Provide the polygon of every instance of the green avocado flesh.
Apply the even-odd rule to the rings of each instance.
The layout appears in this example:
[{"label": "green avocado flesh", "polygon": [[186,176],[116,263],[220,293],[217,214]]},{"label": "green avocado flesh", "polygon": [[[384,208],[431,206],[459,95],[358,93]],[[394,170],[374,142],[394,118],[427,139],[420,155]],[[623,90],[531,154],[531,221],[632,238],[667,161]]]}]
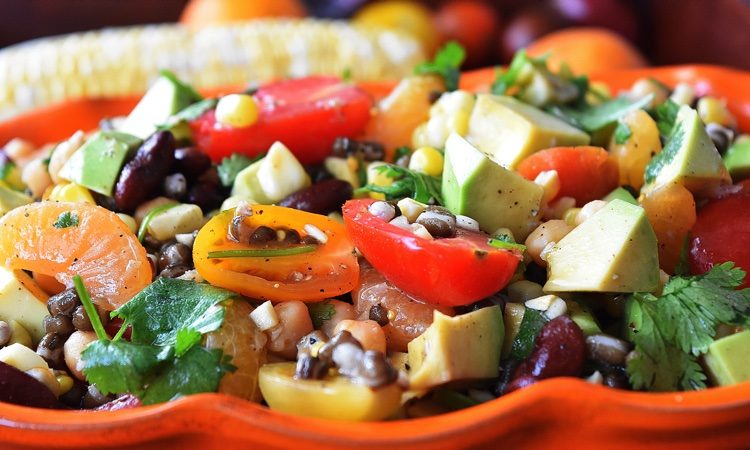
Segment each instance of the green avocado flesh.
[{"label": "green avocado flesh", "polygon": [[33,202],[33,199],[29,196],[21,192],[12,189],[4,184],[0,183],[0,216],[1,216],[13,209],[20,206],[28,204]]},{"label": "green avocado flesh", "polygon": [[723,158],[725,165],[731,176],[733,181],[737,181],[750,178],[750,139],[745,138],[743,139],[738,139],[727,151]]},{"label": "green avocado flesh", "polygon": [[679,109],[673,130],[663,150],[653,158],[646,168],[644,176],[645,185],[644,191],[654,190],[671,183],[677,183],[681,184],[694,193],[712,188],[726,182],[730,182],[729,176],[720,155],[708,134],[703,123],[695,110],[683,104]]},{"label": "green avocado flesh", "polygon": [[548,280],[544,287],[545,292],[652,292],[658,287],[659,275],[657,244],[656,237],[643,209],[616,198],[573,230],[553,246],[545,258],[548,264]]},{"label": "green avocado flesh", "polygon": [[603,200],[608,202],[617,199],[621,200],[634,205],[639,205],[638,201],[636,200],[630,192],[622,187],[618,187],[615,189],[602,199]]},{"label": "green avocado flesh", "polygon": [[114,131],[100,131],[94,135],[77,150],[64,165],[60,172],[60,177],[83,186],[102,195],[110,196],[126,158],[130,152],[135,150],[142,143],[139,138],[125,133]]},{"label": "green avocado flesh", "polygon": [[573,146],[589,144],[590,138],[588,134],[539,109],[521,102],[511,97],[496,96],[487,94],[479,94],[470,118],[467,139],[495,162],[507,168],[513,169],[525,158],[536,151],[557,146]]},{"label": "green avocado flesh", "polygon": [[510,229],[518,242],[522,242],[534,228],[544,189],[535,183],[525,179],[518,174],[494,162],[465,139],[454,133],[449,136],[445,148],[445,158],[442,183],[442,192],[445,205],[451,212],[471,217],[478,221],[481,229],[490,234],[503,227]]},{"label": "green avocado flesh", "polygon": [[704,361],[709,374],[715,383],[720,386],[731,385],[746,381],[750,381],[750,330],[746,330],[717,340],[709,345],[708,351],[704,357]]}]

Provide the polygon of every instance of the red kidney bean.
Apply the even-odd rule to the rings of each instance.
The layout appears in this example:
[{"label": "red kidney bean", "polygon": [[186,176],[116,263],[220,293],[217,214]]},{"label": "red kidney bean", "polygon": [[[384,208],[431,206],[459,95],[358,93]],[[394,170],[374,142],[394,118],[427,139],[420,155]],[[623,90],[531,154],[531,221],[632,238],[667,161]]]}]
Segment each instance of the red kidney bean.
[{"label": "red kidney bean", "polygon": [[174,152],[176,167],[177,171],[184,174],[189,179],[196,178],[211,167],[211,162],[210,157],[195,147],[182,147],[176,149]]},{"label": "red kidney bean", "polygon": [[114,198],[117,208],[122,211],[132,211],[141,203],[154,195],[160,188],[166,176],[171,173],[175,160],[174,150],[175,142],[173,135],[167,131],[158,131],[140,146],[132,160],[127,163],[121,172],[115,188]]},{"label": "red kidney bean", "polygon": [[60,404],[54,394],[43,384],[34,378],[14,367],[0,361],[0,401],[20,405],[41,408],[60,408]]},{"label": "red kidney bean", "polygon": [[512,380],[505,388],[504,393],[509,393],[514,391],[520,389],[527,387],[537,382],[538,379],[530,375],[523,375]]},{"label": "red kidney bean", "polygon": [[346,200],[352,199],[353,190],[351,185],[344,181],[336,179],[330,179],[312,185],[290,195],[281,201],[278,205],[320,214],[327,214],[334,211],[338,211]]},{"label": "red kidney bean", "polygon": [[514,373],[511,385],[524,376],[530,376],[538,380],[560,376],[576,376],[580,375],[585,360],[586,350],[584,335],[579,327],[567,316],[560,316],[547,323],[542,329],[538,336],[533,350],[530,356],[520,364]]}]

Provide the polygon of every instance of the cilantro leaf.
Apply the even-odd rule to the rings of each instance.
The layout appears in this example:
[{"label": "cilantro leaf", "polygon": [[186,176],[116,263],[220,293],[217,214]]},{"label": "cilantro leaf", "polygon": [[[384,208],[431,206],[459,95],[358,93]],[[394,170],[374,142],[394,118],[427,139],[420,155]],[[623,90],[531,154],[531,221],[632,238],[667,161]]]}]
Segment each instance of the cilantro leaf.
[{"label": "cilantro leaf", "polygon": [[440,76],[444,79],[446,90],[451,91],[457,90],[460,73],[459,69],[465,58],[466,54],[464,49],[461,45],[454,41],[449,41],[437,52],[433,61],[428,61],[421,63],[415,67],[414,73],[420,75],[434,74]]},{"label": "cilantro leaf", "polygon": [[225,157],[217,167],[218,175],[222,184],[226,187],[230,187],[233,185],[237,175],[248,166],[262,158],[265,155],[261,155],[251,158],[241,154],[234,153],[229,157]]},{"label": "cilantro leaf", "polygon": [[646,166],[644,173],[644,182],[648,184],[654,181],[665,166],[669,165],[674,159],[682,147],[685,137],[685,133],[681,124],[676,125],[678,126],[673,127],[664,147],[661,152],[657,153]]},{"label": "cilantro leaf", "polygon": [[213,98],[200,100],[188,106],[169,117],[166,122],[157,126],[158,129],[163,130],[168,130],[173,128],[183,122],[189,122],[197,119],[207,111],[216,107],[219,99]]},{"label": "cilantro leaf", "polygon": [[602,103],[597,105],[591,105],[585,104],[576,108],[570,107],[563,107],[557,106],[550,108],[549,112],[585,131],[592,133],[614,123],[629,112],[645,107],[651,101],[652,95],[649,95],[636,100],[631,100],[625,97],[620,97]]},{"label": "cilantro leaf", "polygon": [[99,390],[107,394],[129,392],[139,397],[141,396],[150,374],[160,362],[158,348],[148,345],[130,343],[124,340],[112,341],[99,340],[89,344],[82,353],[83,371],[88,381],[96,385]]},{"label": "cilantro leaf", "polygon": [[632,135],[632,131],[628,125],[620,121],[617,125],[615,130],[614,137],[616,144],[620,145],[625,144]]},{"label": "cilantro leaf", "polygon": [[676,120],[677,114],[680,108],[680,105],[670,99],[656,107],[655,114],[657,121],[657,127],[662,138],[665,139],[671,135]]},{"label": "cilantro leaf", "polygon": [[522,244],[516,243],[512,237],[507,234],[503,234],[501,235],[496,235],[489,239],[487,243],[491,246],[496,248],[513,250],[517,250],[523,253],[526,249],[526,246]]},{"label": "cilantro leaf", "polygon": [[497,76],[491,87],[491,93],[495,95],[506,95],[511,88],[516,84],[524,68],[531,63],[531,59],[527,55],[526,51],[522,49],[515,54],[507,70],[503,71],[498,71]]},{"label": "cilantro leaf", "polygon": [[374,169],[378,172],[394,180],[389,186],[381,186],[368,184],[361,188],[357,189],[357,193],[377,192],[385,194],[388,200],[399,199],[405,197],[411,197],[422,203],[433,203],[442,204],[441,182],[440,178],[419,173],[403,167],[392,164],[381,164]]},{"label": "cilantro leaf", "polygon": [[730,262],[715,266],[706,274],[688,277],[676,276],[671,278],[658,298],[651,294],[637,293],[629,296],[626,315],[630,337],[635,345],[636,356],[628,361],[627,368],[631,382],[635,388],[659,391],[697,389],[705,387],[706,377],[697,362],[697,356],[706,352],[715,335],[717,325],[721,323],[745,326],[750,325],[750,289],[736,290],[743,282],[746,273]]},{"label": "cilantro leaf", "polygon": [[16,164],[5,157],[6,158],[0,157],[0,180],[7,180],[16,166]]},{"label": "cilantro leaf", "polygon": [[76,228],[79,224],[79,218],[76,212],[66,211],[61,213],[53,224],[53,227],[59,229],[67,228],[72,226]]},{"label": "cilantro leaf", "polygon": [[188,328],[182,328],[177,332],[175,344],[175,356],[180,357],[201,341],[202,337],[201,333],[195,330]]},{"label": "cilantro leaf", "polygon": [[512,344],[510,353],[510,357],[520,361],[525,359],[532,353],[538,334],[547,322],[546,318],[540,311],[530,308],[525,308],[523,317],[517,334]]},{"label": "cilantro leaf", "polygon": [[328,301],[326,300],[321,302],[313,303],[308,304],[308,310],[314,326],[314,328],[318,329],[322,326],[324,322],[332,318],[335,314],[335,307]]},{"label": "cilantro leaf", "polygon": [[154,404],[169,401],[187,395],[205,392],[215,392],[222,377],[227,372],[233,368],[223,362],[223,354],[219,349],[209,350],[199,346],[194,346],[182,356],[177,358],[170,364],[164,367],[155,377],[151,379],[141,398],[144,405]]},{"label": "cilantro leaf", "polygon": [[120,317],[132,325],[132,342],[156,345],[167,345],[174,344],[181,329],[188,328],[203,334],[216,330],[220,327],[224,317],[224,308],[218,304],[236,296],[234,292],[204,284],[200,284],[186,280],[159,278],[128,302],[113,313],[113,317]]}]

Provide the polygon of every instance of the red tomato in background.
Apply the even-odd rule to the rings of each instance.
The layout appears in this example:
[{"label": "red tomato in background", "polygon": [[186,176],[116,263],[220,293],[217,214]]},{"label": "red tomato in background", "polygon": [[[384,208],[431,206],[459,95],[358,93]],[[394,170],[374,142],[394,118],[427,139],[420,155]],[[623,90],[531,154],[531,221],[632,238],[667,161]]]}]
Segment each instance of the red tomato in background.
[{"label": "red tomato in background", "polygon": [[466,67],[472,67],[477,66],[488,60],[493,51],[493,46],[496,40],[491,38],[497,35],[500,24],[500,18],[495,9],[485,1],[477,0],[459,0],[449,2],[442,5],[435,15],[435,24],[442,37],[446,40],[456,40],[466,49],[467,55]]},{"label": "red tomato in background", "polygon": [[[699,210],[696,221],[691,233],[692,238],[689,257],[691,272],[697,274],[707,272],[716,264],[731,261],[747,272],[750,270],[750,193],[746,190],[710,202]],[[750,287],[750,281],[747,277],[742,287]]]},{"label": "red tomato in background", "polygon": [[349,200],[342,209],[347,230],[355,245],[368,261],[391,283],[405,292],[427,303],[440,306],[466,305],[487,297],[501,290],[511,279],[522,256],[518,253],[496,248],[487,244],[489,236],[485,234],[460,230],[456,237],[430,240],[418,237],[412,233],[389,223],[371,214],[367,208],[375,199]]},{"label": "red tomato in background", "polygon": [[557,170],[560,182],[560,191],[556,198],[565,196],[575,198],[577,206],[581,206],[590,201],[600,199],[605,196],[618,186],[619,175],[617,165],[604,148],[588,146],[579,147],[557,147],[539,151],[529,156],[520,163],[517,170],[525,179],[534,180],[541,171]]},{"label": "red tomato in background", "polygon": [[257,91],[254,96],[259,106],[259,117],[256,123],[248,127],[236,128],[217,123],[212,109],[190,124],[197,147],[208,154],[217,162],[233,153],[255,156],[267,151],[273,142],[280,141],[286,145],[304,165],[320,162],[331,153],[331,148],[335,138],[342,136],[353,137],[361,132],[369,120],[373,101],[369,94],[357,87],[333,77],[314,76],[268,84]]}]

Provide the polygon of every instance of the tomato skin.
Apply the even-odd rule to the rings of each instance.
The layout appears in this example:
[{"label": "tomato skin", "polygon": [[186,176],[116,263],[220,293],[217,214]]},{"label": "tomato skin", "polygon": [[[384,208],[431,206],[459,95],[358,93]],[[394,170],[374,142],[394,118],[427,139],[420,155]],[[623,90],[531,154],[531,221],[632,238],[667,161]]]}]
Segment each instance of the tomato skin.
[{"label": "tomato skin", "polygon": [[208,154],[217,162],[233,153],[241,153],[252,157],[267,151],[276,140],[284,143],[303,164],[319,163],[330,154],[333,142],[338,136],[354,137],[362,131],[370,118],[373,101],[368,93],[335,77],[314,76],[305,78],[272,83],[259,89],[254,95],[259,107],[259,117],[256,123],[247,127],[237,128],[217,123],[214,111],[210,110],[190,124],[196,146]]},{"label": "tomato skin", "polygon": [[[709,202],[698,211],[697,219],[691,233],[692,239],[690,247],[689,258],[690,269],[693,274],[700,274],[708,271],[716,264],[731,261],[747,272],[750,271],[750,248],[747,244],[750,240],[750,192],[744,191]],[[750,287],[750,279],[746,278],[743,288]]]},{"label": "tomato skin", "polygon": [[460,230],[457,237],[432,240],[417,237],[410,232],[392,225],[369,213],[368,206],[375,201],[371,199],[349,200],[343,207],[344,221],[354,244],[370,263],[390,282],[407,293],[426,303],[441,306],[451,306],[466,305],[487,297],[501,290],[511,279],[522,256],[518,253],[492,247],[487,244],[488,235]]},{"label": "tomato skin", "polygon": [[[315,302],[349,292],[358,284],[359,267],[352,243],[343,225],[325,216],[278,206],[252,205],[253,215],[244,220],[254,227],[263,225],[276,229],[281,227],[297,230],[304,235],[303,228],[309,223],[327,234],[328,240],[313,252],[287,256],[234,258],[208,258],[208,252],[216,251],[248,249],[252,246],[231,241],[227,237],[227,231],[234,214],[234,209],[223,211],[212,218],[199,232],[194,243],[193,258],[197,272],[211,284],[231,290],[252,298],[277,302],[296,300],[307,302]],[[295,280],[297,274],[301,275],[299,280]]]},{"label": "tomato skin", "polygon": [[577,206],[581,206],[590,201],[602,198],[618,186],[619,173],[617,165],[604,148],[589,146],[558,147],[542,150],[529,156],[520,163],[517,170],[525,179],[534,180],[541,171],[557,170],[560,182],[560,191],[556,198],[567,196],[575,198]]}]

